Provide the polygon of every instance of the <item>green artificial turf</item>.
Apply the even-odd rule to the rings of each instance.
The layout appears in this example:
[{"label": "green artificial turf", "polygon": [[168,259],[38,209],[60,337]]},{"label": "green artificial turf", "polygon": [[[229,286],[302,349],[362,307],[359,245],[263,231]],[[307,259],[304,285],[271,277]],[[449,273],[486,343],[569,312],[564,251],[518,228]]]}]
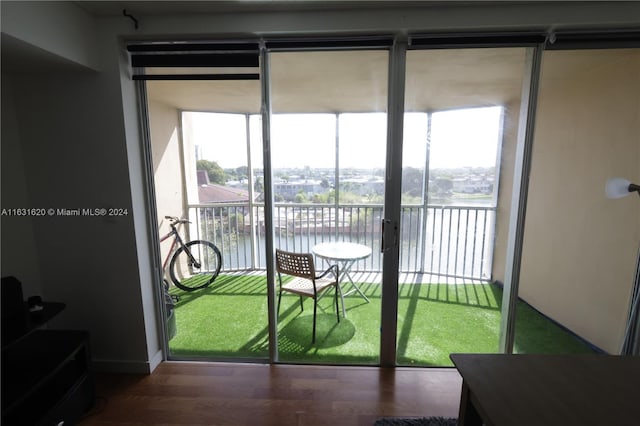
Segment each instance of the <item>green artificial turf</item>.
[{"label": "green artificial turf", "polygon": [[[500,323],[502,290],[493,284],[402,284],[399,289],[397,359],[399,365],[432,366],[451,366],[450,352],[497,353]],[[265,277],[257,275],[239,276],[221,275],[210,287],[192,292],[184,292],[175,288],[170,291],[181,298],[176,306],[177,333],[170,341],[170,350],[173,357],[238,358],[268,358],[267,302]],[[316,343],[311,343],[313,304],[312,299],[304,299],[304,311],[300,311],[299,297],[284,293],[281,304],[278,328],[279,360],[285,362],[349,364],[377,364],[379,359],[381,298],[379,284],[363,283],[358,285],[369,298],[370,303],[354,294],[344,299],[348,316],[337,321],[332,293],[321,300],[317,320]],[[515,351],[519,353],[584,353],[593,351],[587,345],[546,318],[524,303],[519,303],[517,310]]]}]

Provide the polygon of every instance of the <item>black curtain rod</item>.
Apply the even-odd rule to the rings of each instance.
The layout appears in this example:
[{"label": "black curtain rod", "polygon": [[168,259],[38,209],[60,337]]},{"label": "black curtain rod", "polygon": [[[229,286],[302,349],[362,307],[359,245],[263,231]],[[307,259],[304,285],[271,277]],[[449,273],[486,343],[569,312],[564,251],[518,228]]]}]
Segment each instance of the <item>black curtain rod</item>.
[{"label": "black curtain rod", "polygon": [[558,50],[600,48],[617,48],[640,47],[640,28],[635,29],[622,29],[606,31],[578,31],[554,32],[552,37],[546,47],[547,50]]},{"label": "black curtain rod", "polygon": [[476,47],[512,47],[531,46],[546,42],[547,36],[545,33],[534,32],[518,33],[509,32],[505,33],[448,33],[426,34],[419,34],[411,35],[409,39],[409,48],[462,48],[467,47],[471,48]]},{"label": "black curtain rod", "polygon": [[461,33],[449,33],[417,34],[410,35],[409,42],[409,49],[429,48],[506,47],[530,46],[545,44],[545,49],[550,50],[598,48],[635,47],[640,46],[640,28],[621,28],[605,30],[585,30],[581,31],[573,30],[544,30],[520,32]]},{"label": "black curtain rod", "polygon": [[230,53],[216,54],[206,53],[202,54],[188,53],[184,54],[180,53],[174,54],[144,54],[140,55],[134,54],[131,55],[131,65],[134,67],[259,67],[259,55],[251,53]]},{"label": "black curtain rod", "polygon": [[139,43],[127,44],[127,50],[132,53],[151,53],[170,52],[181,53],[195,52],[240,53],[259,53],[259,46],[257,42],[220,43],[204,42],[200,43],[196,42],[154,42],[144,43]]},{"label": "black curtain rod", "polygon": [[381,48],[387,48],[393,45],[394,37],[390,35],[383,35],[379,36],[366,36],[306,37],[298,38],[266,39],[265,44],[266,48],[274,50],[318,49],[322,50],[361,49],[366,48],[370,49]]},{"label": "black curtain rod", "polygon": [[152,81],[173,81],[184,80],[195,81],[200,80],[217,81],[227,80],[225,81],[254,80],[259,80],[260,78],[259,74],[255,73],[250,73],[248,74],[135,74],[132,76],[132,80]]}]

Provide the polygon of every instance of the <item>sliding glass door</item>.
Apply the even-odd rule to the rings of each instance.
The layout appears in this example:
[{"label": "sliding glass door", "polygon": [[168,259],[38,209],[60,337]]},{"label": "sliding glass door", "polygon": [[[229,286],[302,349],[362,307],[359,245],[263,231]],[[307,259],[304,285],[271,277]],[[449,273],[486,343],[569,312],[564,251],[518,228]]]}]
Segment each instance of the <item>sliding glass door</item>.
[{"label": "sliding glass door", "polygon": [[513,155],[518,126],[525,62],[525,48],[480,48],[464,49],[411,50],[407,53],[403,153],[403,167],[400,280],[398,295],[397,362],[402,365],[442,366],[451,365],[449,354],[453,352],[497,352],[499,348],[502,290],[494,281],[500,280],[504,270],[504,236],[507,229],[514,161]]},{"label": "sliding glass door", "polygon": [[[283,250],[313,254],[318,273],[335,263],[340,267],[340,322],[337,321],[332,293],[320,299],[316,321],[316,342],[312,343],[313,300],[308,299],[301,305],[296,294],[283,293],[277,317],[278,343],[278,360],[285,362],[309,362],[347,364],[377,364],[379,358],[380,300],[380,225],[384,187],[386,140],[386,111],[388,52],[384,50],[350,51],[294,51],[270,53],[271,137],[270,145],[274,201],[274,247]],[[280,284],[276,279],[276,291]]]},{"label": "sliding glass door", "polygon": [[170,216],[189,220],[178,228],[182,239],[211,241],[220,250],[222,261],[221,273],[210,286],[193,291],[185,291],[173,285],[168,272],[168,261],[172,255],[172,237],[160,243],[160,260],[168,294],[163,294],[168,357],[172,359],[219,360],[268,360],[268,309],[264,273],[257,272],[265,263],[264,209],[255,203],[263,191],[262,147],[259,132],[260,83],[256,80],[189,81],[177,75],[175,81],[148,81],[146,87],[157,221],[160,237],[170,232]]}]

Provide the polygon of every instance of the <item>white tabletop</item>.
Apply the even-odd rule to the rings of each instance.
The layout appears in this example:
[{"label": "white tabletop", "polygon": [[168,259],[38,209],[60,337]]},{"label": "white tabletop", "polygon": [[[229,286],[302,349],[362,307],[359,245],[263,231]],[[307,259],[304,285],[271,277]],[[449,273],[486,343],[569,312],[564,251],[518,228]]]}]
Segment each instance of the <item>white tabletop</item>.
[{"label": "white tabletop", "polygon": [[327,243],[322,243],[317,245],[312,248],[312,252],[316,255],[323,258],[328,259],[342,261],[358,260],[363,259],[371,255],[372,251],[370,247],[361,244],[346,242],[331,242]]}]

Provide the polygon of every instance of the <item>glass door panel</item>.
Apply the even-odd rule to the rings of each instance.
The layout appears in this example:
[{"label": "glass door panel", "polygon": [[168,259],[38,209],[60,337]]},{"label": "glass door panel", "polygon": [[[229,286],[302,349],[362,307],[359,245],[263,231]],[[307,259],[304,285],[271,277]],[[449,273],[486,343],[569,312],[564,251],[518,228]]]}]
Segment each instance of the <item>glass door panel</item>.
[{"label": "glass door panel", "polygon": [[635,194],[619,199],[606,199],[604,188],[609,178],[622,177],[634,182],[640,181],[640,49],[583,49],[544,52],[537,112],[519,289],[519,296],[528,303],[517,310],[514,349],[517,353],[585,353],[602,351],[615,354],[620,352],[629,313],[640,231],[640,202]]},{"label": "glass door panel", "polygon": [[[274,52],[270,54],[271,97],[272,101],[271,148],[275,205],[274,210],[274,247],[289,251],[312,253],[319,273],[336,262],[340,267],[340,322],[337,321],[332,291],[319,300],[316,321],[316,342],[312,342],[313,317],[313,299],[305,298],[302,310],[298,296],[283,292],[278,317],[279,360],[285,362],[353,364],[377,364],[379,357],[380,333],[380,296],[379,228],[384,190],[384,175],[388,51],[306,51],[301,52]],[[336,243],[341,244],[338,255],[331,251]]]},{"label": "glass door panel", "polygon": [[[261,140],[250,142],[251,117],[260,110],[260,81],[151,81],[147,84],[148,104],[158,224],[161,237],[170,230],[168,216],[189,219],[179,229],[181,237],[186,240],[208,240],[220,250],[222,262],[220,275],[207,287],[193,291],[185,291],[173,285],[169,273],[165,274],[170,296],[165,298],[170,316],[167,320],[167,334],[170,359],[268,359],[267,295],[265,273],[258,273],[260,256],[264,254],[263,210],[254,202],[259,198],[261,177]],[[162,261],[172,256],[172,237],[160,244]]]},{"label": "glass door panel", "polygon": [[342,231],[338,236],[340,240],[363,244],[371,248],[373,252],[372,256],[362,260],[358,265],[362,270],[381,271],[382,257],[380,246],[381,225],[384,200],[385,177],[386,137],[387,114],[379,112],[366,112],[364,113],[339,113],[339,138],[338,174],[339,184],[338,188],[340,211],[343,215]]},{"label": "glass door panel", "polygon": [[453,352],[498,352],[502,290],[495,282],[504,274],[504,240],[508,226],[514,151],[517,132],[525,59],[525,48],[413,50],[407,53],[403,160],[403,181],[397,351],[397,363],[403,365],[452,366],[448,356]]}]

